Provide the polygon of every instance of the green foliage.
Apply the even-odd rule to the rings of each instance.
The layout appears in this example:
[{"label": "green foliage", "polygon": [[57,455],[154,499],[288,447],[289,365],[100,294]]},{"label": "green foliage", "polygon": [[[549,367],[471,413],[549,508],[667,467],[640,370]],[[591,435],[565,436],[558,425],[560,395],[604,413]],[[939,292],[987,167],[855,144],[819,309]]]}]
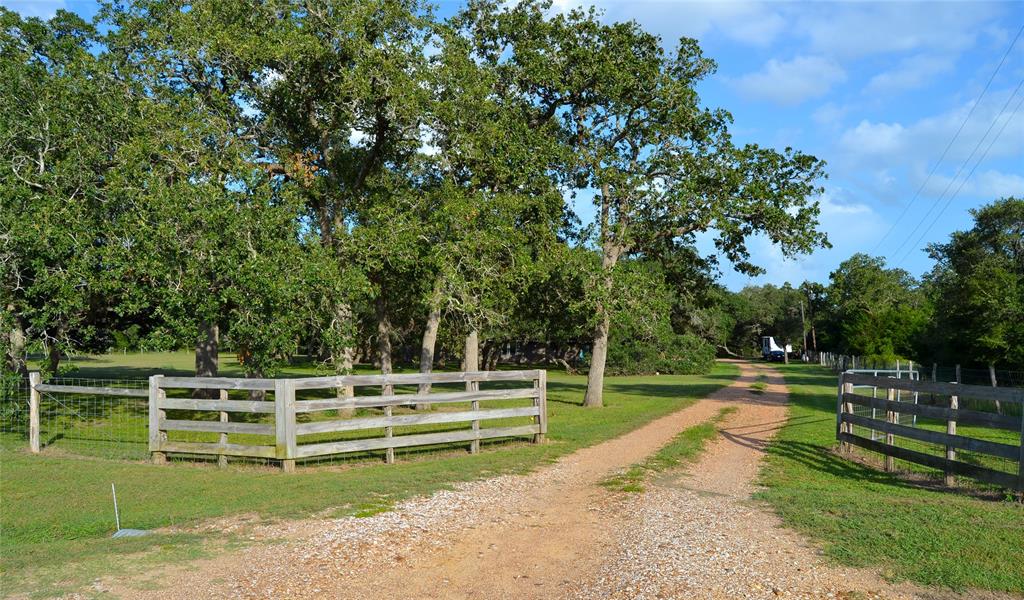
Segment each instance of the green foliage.
[{"label": "green foliage", "polygon": [[105,222],[111,211],[120,209],[108,185],[107,175],[115,158],[130,138],[140,118],[133,84],[116,79],[106,58],[90,52],[97,36],[94,27],[69,12],[61,11],[47,23],[34,19],[22,20],[16,13],[0,8],[0,77],[4,82],[0,100],[0,269],[0,301],[5,329],[15,325],[31,343],[42,347],[51,357],[50,369],[63,351],[102,348],[109,338],[110,320],[108,299],[114,283],[102,272],[105,250],[118,241],[105,233]]},{"label": "green foliage", "polygon": [[[240,2],[133,0],[106,4],[91,25],[64,11],[46,23],[3,11],[3,62],[6,85],[0,104],[0,139],[11,166],[3,172],[3,324],[9,364],[16,368],[27,347],[45,347],[53,357],[114,346],[181,347],[203,342],[216,327],[226,344],[247,358],[249,373],[270,374],[301,348],[330,358],[336,371],[350,368],[357,347],[380,335],[407,341],[420,333],[426,313],[439,310],[451,329],[441,337],[453,346],[464,332],[477,330],[484,340],[536,335],[575,347],[634,301],[643,286],[623,297],[616,266],[620,259],[662,267],[647,279],[672,293],[659,293],[656,306],[622,317],[647,345],[657,344],[663,371],[694,370],[681,358],[699,345],[673,334],[691,333],[724,344],[725,316],[711,290],[714,263],[694,251],[693,233],[714,228],[720,251],[750,272],[745,237],[761,230],[789,252],[803,252],[825,241],[814,229],[820,161],[796,151],[732,145],[727,111],[702,108],[694,87],[715,69],[693,40],[683,39],[672,53],[635,23],[605,24],[593,10],[550,15],[544,2],[475,2],[445,21],[419,0],[379,1],[329,0],[301,11],[279,2]],[[580,227],[562,192],[595,189],[602,220]]]},{"label": "green foliage", "polygon": [[714,363],[715,353],[714,348],[706,341],[691,334],[676,334],[669,331],[653,336],[642,338],[630,335],[630,330],[625,329],[620,333],[617,329],[610,341],[607,372],[613,375],[625,375],[658,373],[663,374],[696,374],[708,372]]},{"label": "green foliage", "polygon": [[844,262],[831,274],[827,295],[833,319],[833,336],[840,341],[835,350],[851,354],[875,356],[889,360],[902,356],[914,355],[914,347],[930,316],[930,307],[916,280],[903,269],[886,269],[884,258],[857,254]]},{"label": "green foliage", "polygon": [[943,357],[966,356],[981,364],[1004,364],[1017,368],[1024,364],[1024,242],[1024,199],[1006,198],[971,212],[975,220],[974,227],[967,231],[953,233],[949,243],[931,245],[928,252],[937,263],[927,279],[930,295],[935,304],[935,325],[931,336],[938,354]]},{"label": "green foliage", "polygon": [[668,374],[692,374],[709,372],[714,360],[714,349],[708,342],[690,333],[679,334],[673,329],[670,316],[675,294],[665,280],[663,269],[654,262],[627,260],[617,270],[611,305],[613,320],[609,347],[607,371],[612,375],[625,375],[661,373]]}]

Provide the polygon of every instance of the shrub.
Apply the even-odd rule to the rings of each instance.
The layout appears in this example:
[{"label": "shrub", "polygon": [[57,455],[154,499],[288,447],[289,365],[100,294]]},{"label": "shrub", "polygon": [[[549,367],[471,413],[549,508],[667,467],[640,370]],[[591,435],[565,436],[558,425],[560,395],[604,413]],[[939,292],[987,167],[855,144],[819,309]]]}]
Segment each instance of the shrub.
[{"label": "shrub", "polygon": [[612,337],[609,348],[607,371],[611,375],[664,374],[701,374],[709,372],[714,362],[715,352],[713,346],[704,340],[691,334],[679,334],[669,331],[653,337],[642,337],[626,335]]}]

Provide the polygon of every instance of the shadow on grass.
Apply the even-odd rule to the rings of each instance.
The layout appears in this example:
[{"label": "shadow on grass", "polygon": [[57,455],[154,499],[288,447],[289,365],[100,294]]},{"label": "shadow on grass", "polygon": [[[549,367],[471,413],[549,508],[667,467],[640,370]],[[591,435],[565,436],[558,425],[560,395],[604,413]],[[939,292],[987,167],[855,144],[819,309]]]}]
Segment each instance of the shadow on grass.
[{"label": "shadow on grass", "polygon": [[818,472],[826,473],[834,477],[861,483],[867,482],[905,488],[912,487],[909,482],[901,480],[893,475],[878,471],[868,466],[839,455],[830,449],[811,443],[786,440],[776,440],[769,445],[768,453],[803,465]]},{"label": "shadow on grass", "polygon": [[[701,398],[721,389],[722,385],[709,383],[691,384],[681,384],[675,383],[667,384],[634,383],[624,382],[605,383],[605,391],[624,395],[669,398],[677,398],[684,397]],[[736,377],[723,377],[729,381],[734,381]]]}]

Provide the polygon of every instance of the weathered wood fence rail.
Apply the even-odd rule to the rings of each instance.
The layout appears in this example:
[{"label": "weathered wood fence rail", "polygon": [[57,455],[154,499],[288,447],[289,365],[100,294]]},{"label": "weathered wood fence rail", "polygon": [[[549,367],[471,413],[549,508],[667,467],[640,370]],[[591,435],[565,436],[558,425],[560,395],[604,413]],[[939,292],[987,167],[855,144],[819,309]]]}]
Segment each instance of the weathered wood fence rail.
[{"label": "weathered wood fence rail", "polygon": [[[416,374],[363,375],[284,379],[207,378],[152,376],[149,385],[149,448],[155,463],[163,463],[168,453],[215,455],[222,464],[228,455],[280,460],[285,471],[293,471],[296,459],[384,449],[387,462],[394,462],[394,448],[468,442],[472,453],[479,451],[479,440],[515,436],[531,436],[534,442],[541,442],[547,430],[546,370],[527,370]],[[382,414],[372,416],[300,420],[299,415],[336,410],[342,415],[360,408],[381,409]],[[455,403],[469,403],[469,409],[393,415],[394,407],[413,405],[421,407]],[[468,429],[396,434],[395,428],[467,422]],[[169,440],[168,431],[219,433],[218,442]],[[216,390],[218,399],[168,397],[167,390]],[[273,394],[273,400],[228,400],[229,390],[245,390]],[[480,402],[531,399],[530,406],[482,409]],[[322,439],[328,436],[383,428],[383,436],[352,439]],[[479,390],[480,382],[531,382],[531,387]],[[206,418],[168,419],[169,410],[217,414],[217,421]],[[297,393],[313,390],[343,390],[339,397],[301,399]],[[481,428],[481,422],[528,417],[528,424]],[[431,384],[465,383],[465,391],[429,392]],[[230,415],[238,413],[253,415],[273,415],[273,423],[251,422],[253,417],[231,420]],[[265,443],[231,443],[229,435],[261,436]],[[353,390],[358,387],[380,387],[381,395],[357,396]],[[419,385],[418,393],[394,394],[394,387]]]},{"label": "weathered wood fence rail", "polygon": [[[845,372],[840,374],[837,402],[836,435],[846,451],[852,444],[885,455],[886,470],[893,470],[895,458],[942,470],[945,474],[947,485],[953,485],[955,474],[1024,492],[1024,415],[1018,416],[958,408],[963,398],[1010,404],[1024,405],[1024,389],[991,387],[893,378],[860,373]],[[967,451],[995,457],[1016,463],[1015,473],[957,460],[957,450]],[[1013,432],[1012,436],[1003,435],[1004,442],[980,439],[957,434],[957,424],[968,425]],[[944,446],[945,457],[896,445],[896,437]],[[948,399],[947,407],[917,403],[918,395],[927,394]],[[946,423],[945,432],[917,426],[916,416]],[[854,393],[857,387],[887,390],[884,398]],[[899,424],[900,414],[915,416],[914,426]],[[871,416],[855,414],[857,406],[871,409]],[[862,427],[872,431],[868,437],[858,434],[855,427]],[[910,392],[906,401],[897,396],[898,392]],[[885,413],[885,420],[874,417],[877,410]],[[875,440],[875,431],[885,434]],[[1012,439],[1015,443],[1003,443]]]}]

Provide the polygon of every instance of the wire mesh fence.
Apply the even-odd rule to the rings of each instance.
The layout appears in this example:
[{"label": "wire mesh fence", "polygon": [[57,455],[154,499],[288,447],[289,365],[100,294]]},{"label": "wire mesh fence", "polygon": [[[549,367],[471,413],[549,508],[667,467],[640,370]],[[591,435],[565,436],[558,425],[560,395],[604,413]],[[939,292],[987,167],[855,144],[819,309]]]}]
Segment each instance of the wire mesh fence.
[{"label": "wire mesh fence", "polygon": [[[88,456],[134,460],[145,459],[148,455],[148,402],[146,398],[107,395],[54,392],[40,392],[40,445],[52,453],[67,453]],[[107,379],[51,378],[44,383],[51,385],[122,388],[148,390],[147,379]]]},{"label": "wire mesh fence", "polygon": [[[104,458],[135,460],[145,459],[148,455],[148,406],[146,398],[99,394],[40,391],[39,396],[40,449],[49,454],[68,454]],[[4,381],[0,394],[0,439],[5,448],[28,448],[30,387],[28,379],[11,378]],[[149,387],[146,379],[94,379],[61,377],[45,380],[45,384],[59,386],[78,386],[144,390]]]}]

